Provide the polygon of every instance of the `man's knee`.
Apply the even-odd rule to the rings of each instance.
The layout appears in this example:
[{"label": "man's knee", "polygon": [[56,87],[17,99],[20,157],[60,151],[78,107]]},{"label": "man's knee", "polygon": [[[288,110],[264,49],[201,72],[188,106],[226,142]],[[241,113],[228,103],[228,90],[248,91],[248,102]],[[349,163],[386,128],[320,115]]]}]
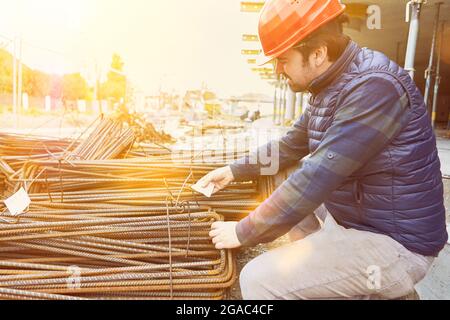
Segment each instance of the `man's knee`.
[{"label": "man's knee", "polygon": [[264,270],[264,266],[259,263],[258,259],[254,259],[244,266],[240,274],[240,284],[242,296],[244,300],[257,300],[268,299],[268,293],[263,283],[269,279],[263,279],[265,278],[263,270]]}]

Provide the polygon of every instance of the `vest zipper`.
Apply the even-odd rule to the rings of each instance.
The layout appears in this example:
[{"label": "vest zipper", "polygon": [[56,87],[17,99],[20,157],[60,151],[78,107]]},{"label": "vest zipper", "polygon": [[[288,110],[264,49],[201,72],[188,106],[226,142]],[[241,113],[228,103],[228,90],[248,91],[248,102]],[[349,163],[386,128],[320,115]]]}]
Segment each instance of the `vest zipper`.
[{"label": "vest zipper", "polygon": [[363,199],[363,188],[360,181],[357,178],[354,182],[353,188],[354,190],[354,198],[357,204],[357,209],[359,218],[362,223],[363,221],[362,205]]}]

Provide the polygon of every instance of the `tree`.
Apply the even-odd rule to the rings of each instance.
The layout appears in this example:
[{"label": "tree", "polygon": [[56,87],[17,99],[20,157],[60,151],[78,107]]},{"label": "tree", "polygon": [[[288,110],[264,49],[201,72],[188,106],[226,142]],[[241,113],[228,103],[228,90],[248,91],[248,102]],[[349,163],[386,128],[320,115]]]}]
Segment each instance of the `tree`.
[{"label": "tree", "polygon": [[12,57],[6,50],[0,49],[0,92],[5,92],[9,93],[13,91],[12,84],[13,83],[12,78]]},{"label": "tree", "polygon": [[[89,93],[89,89],[86,80],[82,77],[80,73],[69,74],[63,76],[51,75],[38,70],[33,70],[24,64],[22,66],[22,90],[30,96],[41,97],[50,96],[57,99],[62,98],[69,100],[87,99]],[[13,83],[12,79],[13,75],[13,59],[11,54],[7,50],[0,49],[0,93],[12,93],[13,89]],[[113,61],[115,67],[116,66],[122,69],[123,65],[116,64],[121,61],[119,56],[119,60]]]},{"label": "tree", "polygon": [[124,65],[122,58],[118,54],[114,54],[112,58],[111,69],[108,73],[106,82],[101,85],[100,92],[100,97],[103,99],[111,99],[117,102],[121,99],[125,99],[126,91],[126,77],[122,74]]},{"label": "tree", "polygon": [[[12,79],[13,75],[13,59],[11,54],[7,51],[3,49],[0,49],[0,92],[12,93],[13,89],[13,81]],[[34,71],[24,64],[22,64],[22,90],[28,94],[33,96],[33,77]]]},{"label": "tree", "polygon": [[51,94],[52,84],[51,80],[51,76],[43,72],[36,70],[32,73],[32,79],[31,81],[32,85],[31,94],[32,96],[41,97],[49,96]]},{"label": "tree", "polygon": [[86,80],[82,77],[80,73],[76,73],[72,74],[64,75],[62,79],[62,97],[66,100],[73,100],[86,99],[88,94],[88,86]]}]

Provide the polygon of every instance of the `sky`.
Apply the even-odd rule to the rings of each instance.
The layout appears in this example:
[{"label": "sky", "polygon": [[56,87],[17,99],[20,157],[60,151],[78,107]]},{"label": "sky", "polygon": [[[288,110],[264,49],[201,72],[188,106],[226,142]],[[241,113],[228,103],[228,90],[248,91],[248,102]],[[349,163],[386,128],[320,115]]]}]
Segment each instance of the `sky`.
[{"label": "sky", "polygon": [[[250,70],[245,57],[241,55],[241,48],[258,49],[258,43],[242,43],[242,33],[257,34],[258,14],[240,13],[240,0],[56,0],[0,0],[0,43],[8,45],[7,40],[20,35],[23,39],[23,62],[31,67],[48,72],[62,74],[72,72],[81,72],[90,80],[94,78],[96,68],[105,71],[110,62],[113,53],[118,53],[124,61],[126,73],[135,87],[147,94],[155,93],[161,86],[162,90],[183,92],[187,89],[201,88],[202,82],[222,96],[226,96],[252,92],[273,95],[271,87]],[[12,44],[7,48],[12,51]]]}]

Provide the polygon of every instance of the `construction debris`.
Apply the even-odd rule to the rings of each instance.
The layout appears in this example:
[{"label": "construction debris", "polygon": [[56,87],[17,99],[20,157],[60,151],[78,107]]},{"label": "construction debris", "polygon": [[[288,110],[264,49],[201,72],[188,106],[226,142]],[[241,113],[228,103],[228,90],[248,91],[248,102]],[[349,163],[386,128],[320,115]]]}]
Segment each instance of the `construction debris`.
[{"label": "construction debris", "polygon": [[118,108],[113,116],[114,119],[119,122],[128,124],[129,128],[133,131],[136,137],[137,142],[142,142],[146,143],[150,142],[155,143],[171,143],[175,142],[174,138],[168,134],[164,132],[159,132],[155,129],[154,125],[145,118],[144,115],[136,112],[130,113],[126,107],[123,105]]},{"label": "construction debris", "polygon": [[83,141],[72,151],[68,154],[64,156],[64,160],[74,160],[78,159],[89,160],[96,160],[113,159],[126,150],[129,150],[133,145],[135,138],[133,131],[130,129],[125,129],[121,123],[107,119],[101,119],[99,123],[90,134],[88,138]]}]

